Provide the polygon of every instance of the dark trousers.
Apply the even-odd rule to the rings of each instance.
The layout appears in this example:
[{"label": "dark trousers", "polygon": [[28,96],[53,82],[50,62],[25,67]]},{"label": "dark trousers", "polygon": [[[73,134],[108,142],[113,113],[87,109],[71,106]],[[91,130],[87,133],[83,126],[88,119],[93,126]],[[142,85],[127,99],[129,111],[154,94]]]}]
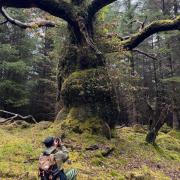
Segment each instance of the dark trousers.
[{"label": "dark trousers", "polygon": [[49,178],[49,174],[47,174],[45,173],[43,177],[42,175],[40,180],[63,180],[67,180],[67,178],[63,170],[62,170],[60,171],[53,177],[52,178],[52,179]]}]

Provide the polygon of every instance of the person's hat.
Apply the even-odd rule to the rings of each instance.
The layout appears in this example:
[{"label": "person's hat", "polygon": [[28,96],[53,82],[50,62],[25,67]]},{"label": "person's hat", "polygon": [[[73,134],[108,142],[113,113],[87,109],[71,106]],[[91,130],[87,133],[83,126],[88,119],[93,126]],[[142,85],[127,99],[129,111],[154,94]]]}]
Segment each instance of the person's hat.
[{"label": "person's hat", "polygon": [[43,143],[46,147],[50,147],[53,146],[54,141],[54,137],[47,137],[43,142]]}]

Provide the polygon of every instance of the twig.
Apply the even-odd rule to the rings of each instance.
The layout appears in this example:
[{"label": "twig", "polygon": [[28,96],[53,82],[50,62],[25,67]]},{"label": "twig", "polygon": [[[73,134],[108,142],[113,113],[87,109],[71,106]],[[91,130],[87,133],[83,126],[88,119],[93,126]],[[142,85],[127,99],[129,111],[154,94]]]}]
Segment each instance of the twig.
[{"label": "twig", "polygon": [[135,49],[131,51],[136,52],[137,52],[150,58],[154,60],[158,60],[156,57],[147,53],[145,53],[145,52],[138,49]]}]

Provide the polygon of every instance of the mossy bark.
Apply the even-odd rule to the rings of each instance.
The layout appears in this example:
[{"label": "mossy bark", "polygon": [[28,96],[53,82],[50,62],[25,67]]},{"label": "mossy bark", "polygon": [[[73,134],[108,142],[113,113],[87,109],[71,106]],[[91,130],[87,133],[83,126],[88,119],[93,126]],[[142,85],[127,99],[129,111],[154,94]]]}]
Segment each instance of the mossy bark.
[{"label": "mossy bark", "polygon": [[[58,68],[59,72],[58,75],[58,88],[59,92],[58,99],[62,104],[63,109],[66,109],[66,118],[63,118],[67,121],[70,113],[72,112],[72,109],[76,108],[77,113],[80,116],[74,117],[75,123],[77,119],[82,123],[90,120],[95,118],[97,123],[97,124],[101,124],[102,130],[106,122],[110,128],[113,128],[115,124],[118,111],[115,102],[115,98],[110,79],[108,75],[107,70],[105,66],[105,59],[102,54],[98,54],[90,47],[83,42],[76,42],[75,39],[70,32],[70,43],[69,47],[64,55],[64,57],[60,59]],[[59,113],[56,119],[60,121],[63,113]],[[71,124],[73,124],[72,121],[72,115],[71,118]],[[91,113],[90,118],[88,117]],[[96,126],[96,124],[93,125]]]},{"label": "mossy bark", "polygon": [[[114,95],[110,79],[109,79],[107,71],[101,60],[98,63],[98,59],[95,55],[91,54],[84,55],[79,57],[76,51],[76,58],[72,58],[70,63],[67,58],[64,65],[60,66],[58,80],[59,78],[59,99],[63,103],[63,107],[70,110],[75,107],[80,115],[77,119],[81,120],[81,115],[84,116],[83,113],[88,115],[91,111],[91,119],[93,116],[100,121],[104,121],[108,123],[110,127],[114,127],[117,114],[116,103],[115,105]],[[84,120],[89,118],[83,117]],[[69,58],[71,58],[71,54],[69,54]],[[83,107],[84,111],[81,111]],[[59,117],[56,118],[59,119]],[[79,111],[78,109],[79,106]]]}]

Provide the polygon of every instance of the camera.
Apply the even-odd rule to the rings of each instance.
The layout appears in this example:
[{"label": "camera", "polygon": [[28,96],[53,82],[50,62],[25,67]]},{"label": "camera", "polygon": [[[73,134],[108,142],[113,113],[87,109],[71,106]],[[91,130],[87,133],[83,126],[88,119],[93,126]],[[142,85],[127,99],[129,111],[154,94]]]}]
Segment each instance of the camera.
[{"label": "camera", "polygon": [[62,142],[60,137],[56,137],[55,140],[56,144],[57,142],[57,147],[61,147],[61,142]]}]

